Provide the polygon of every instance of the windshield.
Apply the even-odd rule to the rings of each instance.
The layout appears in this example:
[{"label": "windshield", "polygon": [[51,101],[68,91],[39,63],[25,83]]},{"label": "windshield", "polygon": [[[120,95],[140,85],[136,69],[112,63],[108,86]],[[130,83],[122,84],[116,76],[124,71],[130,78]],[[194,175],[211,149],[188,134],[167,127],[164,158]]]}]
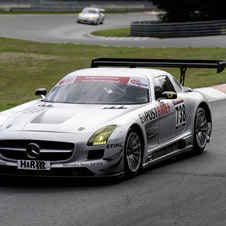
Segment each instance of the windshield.
[{"label": "windshield", "polygon": [[97,14],[98,14],[98,11],[93,9],[86,9],[82,11],[84,12],[83,13]]},{"label": "windshield", "polygon": [[[147,103],[149,100],[147,85],[139,83],[141,81],[137,80],[123,77],[96,77],[84,76],[79,76],[76,78],[71,78],[65,79],[58,83],[48,95],[44,100],[49,102],[70,103],[98,104],[140,104]],[[134,80],[136,83],[134,84]],[[131,83],[131,85],[127,83]],[[133,83],[130,82],[133,81]]]}]

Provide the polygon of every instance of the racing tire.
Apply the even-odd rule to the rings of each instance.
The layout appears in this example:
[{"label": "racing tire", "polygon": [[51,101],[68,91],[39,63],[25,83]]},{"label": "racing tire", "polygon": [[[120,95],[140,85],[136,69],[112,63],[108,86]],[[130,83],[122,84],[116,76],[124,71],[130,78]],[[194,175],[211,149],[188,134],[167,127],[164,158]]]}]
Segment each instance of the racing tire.
[{"label": "racing tire", "polygon": [[99,19],[98,19],[95,24],[96,25],[100,24],[99,23]]},{"label": "racing tire", "polygon": [[193,151],[196,154],[201,154],[203,151],[209,138],[209,127],[207,118],[205,110],[203,108],[199,107],[196,112],[195,118],[194,131]]},{"label": "racing tire", "polygon": [[139,171],[141,167],[142,159],[142,147],[140,135],[134,129],[130,129],[127,136],[125,144],[124,157],[124,168],[126,177],[134,177]]}]

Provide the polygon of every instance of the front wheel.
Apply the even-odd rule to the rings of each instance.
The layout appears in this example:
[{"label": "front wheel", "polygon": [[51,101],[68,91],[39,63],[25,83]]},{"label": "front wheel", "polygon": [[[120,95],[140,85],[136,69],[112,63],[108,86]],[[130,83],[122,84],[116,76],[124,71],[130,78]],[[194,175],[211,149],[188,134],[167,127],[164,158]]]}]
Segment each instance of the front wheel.
[{"label": "front wheel", "polygon": [[99,24],[99,19],[97,19],[96,23],[93,24],[97,25]]},{"label": "front wheel", "polygon": [[202,153],[204,149],[209,138],[209,128],[210,126],[206,116],[206,113],[204,109],[200,107],[200,108],[197,109],[195,118],[194,133],[194,140],[193,144],[194,146],[193,151],[198,154]]},{"label": "front wheel", "polygon": [[131,129],[130,129],[128,133],[125,145],[125,157],[124,155],[125,163],[124,161],[125,167],[125,172],[126,176],[131,177],[135,176],[139,171],[141,166],[142,160],[142,149],[141,140],[139,135],[135,130]]}]

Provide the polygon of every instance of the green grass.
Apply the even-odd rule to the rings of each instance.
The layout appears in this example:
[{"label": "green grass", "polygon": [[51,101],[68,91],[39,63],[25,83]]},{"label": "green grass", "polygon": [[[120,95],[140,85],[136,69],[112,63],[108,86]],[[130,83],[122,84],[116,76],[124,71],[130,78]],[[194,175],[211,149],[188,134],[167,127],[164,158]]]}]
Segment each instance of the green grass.
[{"label": "green grass", "polygon": [[[226,48],[141,48],[119,47],[107,47],[83,45],[71,44],[53,44],[39,43],[12,39],[0,38],[0,111],[13,107],[36,98],[33,92],[38,88],[45,87],[48,91],[64,76],[68,73],[78,69],[90,67],[92,59],[100,57],[117,57],[130,58],[185,59],[225,59],[226,53]],[[215,70],[201,69],[188,69],[185,85],[194,88],[226,83],[226,70],[218,75]],[[173,74],[177,78],[179,78],[179,69],[164,69]]]},{"label": "green grass", "polygon": [[123,28],[121,29],[105,30],[92,32],[91,34],[97,36],[112,37],[129,37],[130,35],[130,28]]}]

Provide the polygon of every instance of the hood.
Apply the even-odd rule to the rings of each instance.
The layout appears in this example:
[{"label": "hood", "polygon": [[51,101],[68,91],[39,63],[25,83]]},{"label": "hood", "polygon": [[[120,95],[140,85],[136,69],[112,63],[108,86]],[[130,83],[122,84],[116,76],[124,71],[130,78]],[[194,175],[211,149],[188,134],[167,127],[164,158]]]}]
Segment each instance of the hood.
[{"label": "hood", "polygon": [[94,17],[98,17],[98,14],[90,13],[83,13],[81,14],[82,18],[86,18],[93,19]]},{"label": "hood", "polygon": [[55,103],[53,104],[42,104],[31,107],[25,109],[15,113],[10,117],[8,119],[3,126],[1,130],[14,131],[27,131],[60,132],[75,133],[79,131],[96,130],[103,126],[111,124],[115,120],[119,121],[119,118],[132,110],[138,108],[138,106],[112,106],[108,105],[102,106],[102,105],[68,104],[61,104]]}]

